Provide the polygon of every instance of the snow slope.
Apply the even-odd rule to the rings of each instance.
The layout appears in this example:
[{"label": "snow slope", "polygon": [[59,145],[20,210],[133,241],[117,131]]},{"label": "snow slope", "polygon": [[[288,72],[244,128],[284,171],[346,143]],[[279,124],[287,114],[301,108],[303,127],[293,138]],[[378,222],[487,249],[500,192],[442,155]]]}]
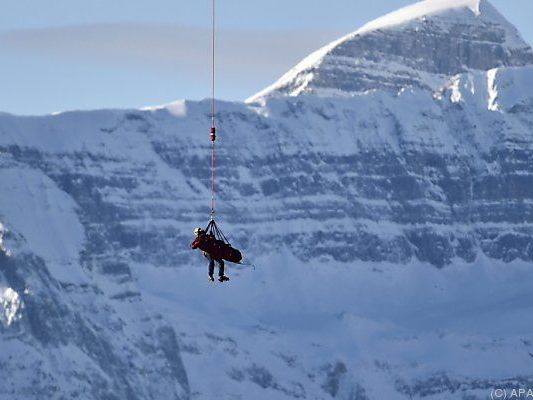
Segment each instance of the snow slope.
[{"label": "snow slope", "polygon": [[[208,284],[204,257],[189,249],[193,226],[206,223],[209,213],[209,102],[182,101],[141,110],[108,110],[64,113],[45,117],[0,116],[0,288],[0,399],[82,398],[87,399],[431,399],[488,399],[492,388],[531,387],[533,345],[530,289],[533,279],[533,110],[531,50],[487,2],[427,1],[367,25],[364,32],[331,45],[312,67],[297,68],[295,74],[249,103],[218,102],[218,220],[234,244],[258,267],[229,266],[230,284]],[[408,52],[382,51],[399,45],[418,44]],[[450,49],[464,49],[458,60]]]}]

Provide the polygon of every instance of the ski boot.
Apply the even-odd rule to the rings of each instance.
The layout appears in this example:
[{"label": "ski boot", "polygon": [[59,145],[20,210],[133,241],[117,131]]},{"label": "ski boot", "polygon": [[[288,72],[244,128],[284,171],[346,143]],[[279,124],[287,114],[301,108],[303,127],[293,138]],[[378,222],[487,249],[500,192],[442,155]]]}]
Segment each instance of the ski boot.
[{"label": "ski boot", "polygon": [[218,278],[219,282],[222,282],[229,281],[229,278],[226,276],[221,276]]},{"label": "ski boot", "polygon": [[213,275],[208,275],[208,281],[213,282],[214,282],[214,278]]}]

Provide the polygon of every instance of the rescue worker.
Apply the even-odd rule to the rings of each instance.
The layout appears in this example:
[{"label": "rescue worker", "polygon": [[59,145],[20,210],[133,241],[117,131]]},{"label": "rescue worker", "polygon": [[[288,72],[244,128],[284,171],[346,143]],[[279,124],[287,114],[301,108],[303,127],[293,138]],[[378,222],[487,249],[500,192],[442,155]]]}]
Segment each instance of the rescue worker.
[{"label": "rescue worker", "polygon": [[[203,251],[204,256],[209,260],[208,269],[208,280],[212,282],[214,281],[214,272],[215,262],[219,264],[218,279],[221,282],[229,281],[228,277],[224,275],[224,260],[213,255],[205,251]],[[197,236],[192,246],[194,248],[198,247],[198,244],[203,241],[210,242],[215,242],[216,238],[212,235],[209,235],[202,229],[198,227],[194,229],[194,234]]]}]

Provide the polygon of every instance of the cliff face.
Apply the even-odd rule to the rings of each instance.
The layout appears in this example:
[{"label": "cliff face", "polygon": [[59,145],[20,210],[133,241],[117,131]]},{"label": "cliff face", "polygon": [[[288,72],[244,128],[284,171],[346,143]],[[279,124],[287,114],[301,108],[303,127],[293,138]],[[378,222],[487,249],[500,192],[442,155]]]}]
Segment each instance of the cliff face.
[{"label": "cliff face", "polygon": [[[531,306],[527,292],[531,274],[525,263],[533,261],[533,69],[533,53],[514,29],[488,3],[463,0],[451,7],[414,8],[382,18],[317,52],[248,103],[218,103],[218,214],[221,227],[258,267],[257,273],[239,269],[224,293],[205,289],[203,272],[192,267],[205,262],[188,248],[194,226],[207,224],[209,191],[209,103],[186,101],[144,110],[75,112],[43,117],[0,116],[0,340],[0,373],[7,378],[0,391],[0,398],[21,399],[57,398],[156,399],[214,398],[222,394],[257,398],[384,399],[372,384],[379,381],[389,398],[435,397],[461,392],[484,399],[491,387],[513,383],[526,384],[531,341],[526,328]],[[491,369],[505,353],[513,364]],[[425,354],[423,348],[448,349],[447,354]],[[458,369],[456,356],[467,361]]]},{"label": "cliff face", "polygon": [[[1,186],[2,244],[0,251],[0,333],[2,345],[0,372],[3,382],[0,392],[1,399],[83,398],[100,399],[140,399],[155,398],[184,399],[189,397],[189,387],[174,329],[156,313],[146,309],[132,277],[130,268],[119,255],[108,250],[113,246],[108,230],[100,230],[113,206],[100,203],[100,197],[94,191],[108,179],[107,174],[89,173],[87,162],[94,166],[98,161],[87,149],[86,138],[78,142],[82,153],[68,147],[68,139],[39,140],[49,132],[54,136],[55,127],[44,119],[29,120],[16,128],[15,119],[10,117],[2,122],[2,136],[16,139],[2,150],[0,174]],[[35,142],[25,144],[22,132],[28,132],[35,128]],[[37,142],[48,143],[39,148]],[[60,134],[69,136],[68,130]]]}]

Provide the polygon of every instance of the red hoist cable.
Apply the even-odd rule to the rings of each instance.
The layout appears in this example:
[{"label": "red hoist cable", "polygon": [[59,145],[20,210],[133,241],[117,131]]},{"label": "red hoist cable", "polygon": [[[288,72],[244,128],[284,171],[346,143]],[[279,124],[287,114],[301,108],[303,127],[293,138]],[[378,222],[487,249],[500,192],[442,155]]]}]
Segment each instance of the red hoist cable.
[{"label": "red hoist cable", "polygon": [[216,104],[215,100],[216,66],[216,27],[215,0],[211,0],[212,25],[211,40],[211,125],[210,129],[211,151],[211,218],[205,230],[209,235],[207,237],[212,235],[217,239],[214,243],[215,246],[209,250],[215,252],[210,254],[208,249],[205,250],[200,247],[199,248],[207,252],[213,257],[226,260],[235,263],[246,265],[252,264],[242,264],[242,256],[239,250],[232,247],[227,239],[217,225],[214,219],[215,211],[215,158],[216,154],[215,150],[216,132]]},{"label": "red hoist cable", "polygon": [[[212,11],[211,54],[211,125],[210,129],[211,151],[211,217],[207,227],[203,231],[199,228],[194,229],[196,237],[191,246],[194,249],[198,248],[211,258],[211,263],[215,259],[220,265],[222,269],[223,264],[222,260],[244,265],[252,265],[242,263],[242,255],[240,251],[232,247],[228,240],[217,225],[214,218],[215,210],[215,165],[216,117],[215,86],[216,60],[215,53],[216,47],[215,4],[215,0],[211,0]],[[222,276],[218,279],[222,282],[230,278]],[[211,274],[210,279],[213,280]]]},{"label": "red hoist cable", "polygon": [[215,94],[215,71],[216,73],[215,64],[216,37],[215,14],[215,0],[212,0],[212,21],[211,44],[211,118],[210,139],[212,144],[211,149],[211,219],[213,219],[215,212],[215,159],[216,121]]}]

